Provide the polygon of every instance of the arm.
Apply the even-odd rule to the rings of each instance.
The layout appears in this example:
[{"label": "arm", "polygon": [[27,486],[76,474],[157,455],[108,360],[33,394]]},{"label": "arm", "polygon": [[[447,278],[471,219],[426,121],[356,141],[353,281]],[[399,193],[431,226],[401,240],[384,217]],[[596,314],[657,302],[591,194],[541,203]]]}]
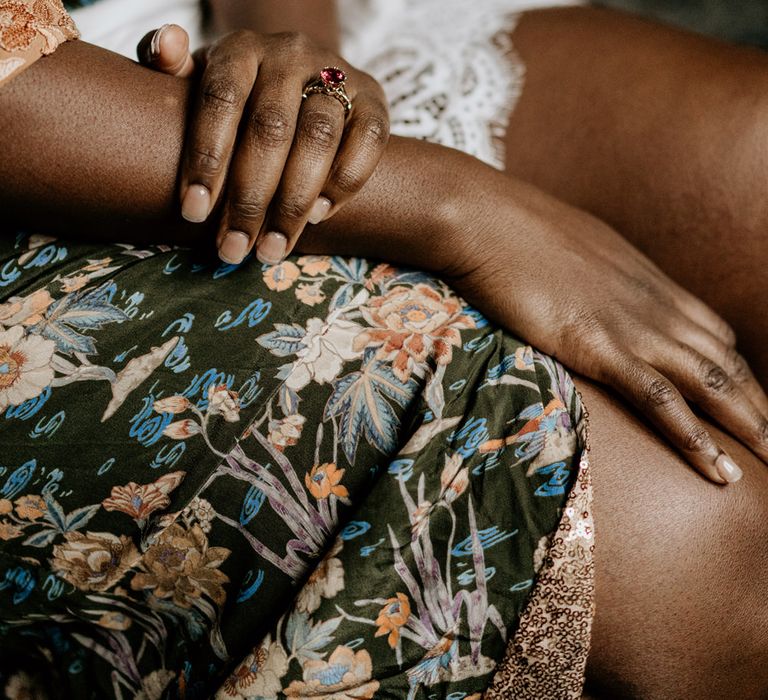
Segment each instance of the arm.
[{"label": "arm", "polygon": [[[302,251],[359,254],[409,264],[446,275],[463,295],[499,323],[580,373],[611,385],[647,416],[696,469],[718,484],[737,480],[741,473],[689,408],[686,399],[699,405],[768,462],[768,449],[761,438],[768,413],[768,400],[734,349],[735,340],[722,319],[663,275],[655,266],[608,226],[523,183],[510,178],[455,150],[393,138],[377,171],[354,200],[333,219],[309,229],[299,242]],[[188,82],[152,72],[86,44],[74,43],[35,65],[0,91],[0,207],[25,226],[63,233],[73,231],[116,240],[143,238],[192,244],[210,239],[204,227],[184,226],[173,213],[175,183],[189,97]]]},{"label": "arm", "polygon": [[[80,235],[112,240],[160,241],[187,244],[212,243],[211,227],[187,224],[177,215],[176,183],[192,84],[139,67],[131,61],[80,41],[62,45],[54,55],[39,62],[0,89],[0,194],[0,206],[5,218],[27,229],[34,227],[66,235],[76,230]],[[311,238],[328,237],[347,229],[356,233],[344,235],[345,244],[356,245],[356,253],[374,255],[386,249],[372,232],[383,233],[400,253],[395,260],[436,270],[440,262],[431,255],[431,236],[441,235],[444,192],[455,192],[446,163],[431,157],[439,147],[393,138],[383,164],[358,197],[327,224],[314,228]],[[446,151],[447,159],[473,163],[473,159],[453,151]],[[419,176],[413,183],[412,168],[419,167]],[[421,233],[415,237],[406,232],[416,229]],[[398,200],[397,209],[388,205]]]}]

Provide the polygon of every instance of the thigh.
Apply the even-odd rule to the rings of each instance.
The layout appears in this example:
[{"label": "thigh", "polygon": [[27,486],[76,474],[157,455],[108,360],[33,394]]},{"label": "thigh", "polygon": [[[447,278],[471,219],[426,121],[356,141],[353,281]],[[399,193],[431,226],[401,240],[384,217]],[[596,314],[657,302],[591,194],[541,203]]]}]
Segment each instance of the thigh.
[{"label": "thigh", "polygon": [[768,55],[759,50],[736,47],[648,22],[617,12],[586,7],[531,12],[523,16],[512,38],[526,68],[525,86],[506,133],[507,170],[608,221],[675,279],[714,307],[735,326],[745,353],[763,380],[768,377],[768,359],[762,351],[768,327],[768,309],[750,303],[764,278],[768,255],[763,236],[768,218],[768,202],[763,195],[768,167],[766,100],[768,96]]},{"label": "thigh", "polygon": [[596,697],[653,698],[761,698],[768,689],[768,672],[763,659],[768,636],[768,607],[763,596],[768,580],[768,546],[765,542],[765,513],[768,506],[768,469],[736,443],[726,445],[745,471],[743,481],[728,487],[713,486],[695,474],[673,451],[607,393],[584,381],[578,382],[590,414],[596,533],[596,615],[588,674],[590,692]]}]

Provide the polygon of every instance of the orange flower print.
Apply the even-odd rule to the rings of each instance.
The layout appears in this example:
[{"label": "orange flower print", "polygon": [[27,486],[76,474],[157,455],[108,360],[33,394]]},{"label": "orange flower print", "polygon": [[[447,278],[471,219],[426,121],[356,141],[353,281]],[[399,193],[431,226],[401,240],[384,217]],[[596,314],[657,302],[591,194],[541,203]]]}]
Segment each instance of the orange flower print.
[{"label": "orange flower print", "polygon": [[263,278],[265,283],[269,289],[280,292],[290,288],[299,277],[301,272],[298,266],[288,260],[278,265],[270,266],[263,274]]},{"label": "orange flower print", "polygon": [[457,298],[443,295],[428,285],[419,284],[411,288],[401,286],[393,287],[386,295],[372,298],[361,310],[365,319],[371,327],[362,332],[355,340],[353,347],[358,351],[370,346],[379,346],[378,359],[393,358],[393,371],[402,382],[408,381],[414,369],[425,362],[431,354],[439,365],[447,365],[452,357],[452,347],[461,345],[460,330],[475,328],[475,323],[470,317],[461,313],[463,307]]},{"label": "orange flower print", "polygon": [[13,298],[4,304],[0,304],[0,325],[11,326],[21,324],[25,326],[31,326],[43,320],[43,314],[53,302],[53,298],[47,290],[38,290],[29,296],[22,298]]},{"label": "orange flower print", "polygon": [[389,634],[388,639],[389,646],[393,649],[396,647],[400,638],[400,630],[407,622],[411,613],[411,609],[408,597],[404,594],[398,592],[395,597],[388,599],[385,605],[381,610],[376,620],[376,624],[378,627],[375,637],[377,637]]},{"label": "orange flower print", "polygon": [[24,533],[22,530],[7,520],[0,521],[0,540],[9,540],[20,536]]},{"label": "orange flower print", "polygon": [[371,273],[367,282],[366,283],[366,287],[371,290],[374,289],[375,285],[379,284],[395,276],[396,272],[396,268],[386,263],[383,263],[376,266]]},{"label": "orange flower print", "polygon": [[301,268],[303,274],[310,276],[318,276],[328,271],[331,265],[330,258],[327,256],[309,255],[311,256],[302,256],[296,261]]},{"label": "orange flower print", "polygon": [[295,292],[297,298],[306,305],[313,306],[321,303],[326,300],[326,295],[322,292],[321,283],[306,284],[299,284]]},{"label": "orange flower print", "polygon": [[124,486],[116,486],[112,488],[111,495],[101,503],[104,509],[110,511],[119,511],[127,514],[138,521],[143,521],[154,511],[165,509],[170,503],[169,493],[177,487],[185,476],[185,472],[177,471],[163,476],[153,483],[142,485],[131,482]]},{"label": "orange flower print", "polygon": [[349,494],[347,488],[340,483],[345,471],[344,469],[338,469],[335,463],[327,463],[313,466],[310,472],[305,475],[305,482],[306,486],[313,496],[319,500],[327,498],[332,494],[340,498],[347,498]]},{"label": "orange flower print", "polygon": [[61,291],[65,293],[70,293],[78,291],[86,286],[91,279],[85,274],[77,274],[72,276],[62,278],[59,280],[61,287]]},{"label": "orange flower print", "polygon": [[38,495],[25,495],[16,500],[16,513],[20,518],[28,520],[36,520],[42,517],[45,513],[47,509],[44,499]]},{"label": "orange flower print", "polygon": [[10,500],[6,499],[0,499],[0,515],[7,515],[13,511],[13,504]]}]

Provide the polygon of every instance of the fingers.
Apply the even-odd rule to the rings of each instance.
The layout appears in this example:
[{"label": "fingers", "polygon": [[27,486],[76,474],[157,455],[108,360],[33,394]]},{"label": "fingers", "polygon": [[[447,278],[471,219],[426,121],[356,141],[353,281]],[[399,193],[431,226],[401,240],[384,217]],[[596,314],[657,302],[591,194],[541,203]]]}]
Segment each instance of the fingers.
[{"label": "fingers", "polygon": [[[257,245],[257,256],[262,262],[271,264],[278,263],[293,247],[310,218],[321,220],[330,212],[331,202],[326,196],[318,202],[340,145],[344,128],[345,113],[342,105],[335,98],[325,95],[312,95],[304,101],[299,116],[293,146],[282,173],[279,186],[267,217],[264,240]],[[285,244],[281,251],[272,243],[279,240]]]},{"label": "fingers", "polygon": [[690,464],[705,477],[717,484],[733,483],[741,478],[742,471],[717,443],[693,412],[673,383],[649,365],[632,356],[617,361],[609,373],[612,385],[631,403],[638,408],[685,457]]},{"label": "fingers", "polygon": [[226,210],[218,240],[220,256],[225,262],[238,263],[255,246],[257,259],[266,264],[277,264],[291,251],[308,223],[318,223],[334,214],[359,191],[375,169],[385,149],[389,131],[388,115],[375,90],[350,95],[360,99],[348,120],[344,106],[332,96],[316,93],[302,100],[303,82],[290,79],[279,81],[274,68],[262,64],[261,74],[255,85],[245,137],[241,137],[228,184]]},{"label": "fingers", "polygon": [[669,280],[672,290],[672,296],[677,307],[690,318],[707,330],[722,342],[731,347],[735,347],[737,338],[735,332],[728,323],[703,301],[673,281]]},{"label": "fingers", "polygon": [[343,141],[323,190],[323,194],[331,204],[323,219],[310,216],[310,223],[315,224],[332,216],[359,192],[373,173],[385,151],[389,137],[389,118],[384,99],[369,98],[365,100],[359,96],[345,132]]},{"label": "fingers", "polygon": [[720,366],[763,415],[768,416],[768,396],[753,374],[747,362],[734,347],[725,343],[697,324],[686,319],[678,323],[674,337],[696,350],[704,356]]},{"label": "fingers", "polygon": [[[221,259],[232,264],[240,263],[257,241],[268,209],[278,188],[285,165],[291,151],[299,112],[302,106],[301,81],[276,75],[265,67],[254,89],[236,156],[233,160],[227,193],[227,199],[217,242]],[[264,261],[277,262],[284,256],[286,239],[273,236],[261,246],[267,248]]]},{"label": "fingers", "polygon": [[186,140],[181,179],[182,214],[189,222],[200,223],[207,219],[221,192],[237,136],[243,110],[250,97],[259,68],[259,57],[249,40],[246,32],[241,37],[236,36],[225,44],[212,46],[200,82],[197,105],[191,121]]},{"label": "fingers", "polygon": [[690,346],[669,341],[663,360],[656,368],[677,385],[685,397],[703,409],[733,435],[738,438],[764,460],[768,462],[768,419],[765,413],[759,410],[743,389],[743,385],[721,365],[698,352]]},{"label": "fingers", "polygon": [[171,24],[167,24],[154,31],[150,32],[143,37],[137,48],[138,59],[141,64],[167,74],[183,78],[190,77],[194,71],[194,61],[189,49],[189,35],[181,26]]}]

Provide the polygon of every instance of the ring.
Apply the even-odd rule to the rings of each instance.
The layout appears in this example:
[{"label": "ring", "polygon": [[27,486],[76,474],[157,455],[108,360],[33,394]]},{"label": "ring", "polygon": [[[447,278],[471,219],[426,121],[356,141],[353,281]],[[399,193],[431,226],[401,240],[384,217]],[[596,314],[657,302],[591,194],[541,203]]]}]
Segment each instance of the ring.
[{"label": "ring", "polygon": [[345,84],[347,77],[344,71],[338,67],[331,66],[323,68],[320,72],[319,77],[311,81],[306,85],[302,94],[302,98],[305,99],[312,94],[323,94],[333,97],[339,101],[345,109],[345,113],[349,113],[352,108],[352,103],[345,89]]}]

